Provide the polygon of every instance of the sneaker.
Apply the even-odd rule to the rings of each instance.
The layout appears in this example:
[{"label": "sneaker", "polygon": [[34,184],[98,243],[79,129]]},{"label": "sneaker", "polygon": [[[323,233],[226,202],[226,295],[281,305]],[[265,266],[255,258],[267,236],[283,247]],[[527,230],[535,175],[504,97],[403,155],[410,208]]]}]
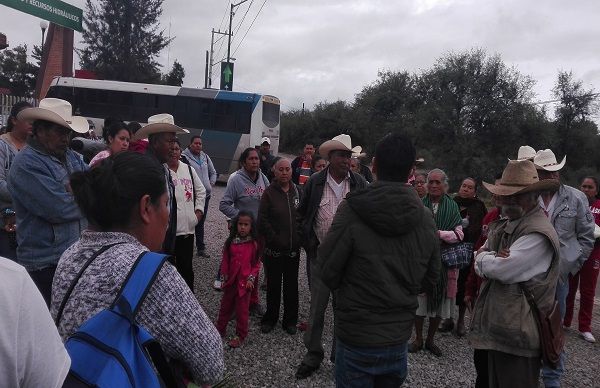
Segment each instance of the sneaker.
[{"label": "sneaker", "polygon": [[197,252],[199,257],[210,258],[210,256],[205,250],[201,250]]},{"label": "sneaker", "polygon": [[243,341],[237,336],[235,336],[235,337],[228,341],[228,345],[232,348],[238,348],[241,346]]},{"label": "sneaker", "polygon": [[319,365],[318,364],[315,368],[314,366],[310,366],[304,363],[301,363],[297,370],[296,374],[295,375],[296,379],[303,379],[307,378],[312,375],[315,371],[319,369]]},{"label": "sneaker", "polygon": [[265,311],[264,307],[259,304],[253,304],[255,305],[251,305],[249,309],[250,314],[254,316],[260,317],[264,316],[264,315],[266,311]]},{"label": "sneaker", "polygon": [[214,289],[218,291],[221,291],[222,289],[222,282],[219,280],[215,280],[213,286]]},{"label": "sneaker", "polygon": [[594,337],[591,332],[580,332],[580,337],[584,339],[586,341],[590,343],[595,343],[596,341]]}]

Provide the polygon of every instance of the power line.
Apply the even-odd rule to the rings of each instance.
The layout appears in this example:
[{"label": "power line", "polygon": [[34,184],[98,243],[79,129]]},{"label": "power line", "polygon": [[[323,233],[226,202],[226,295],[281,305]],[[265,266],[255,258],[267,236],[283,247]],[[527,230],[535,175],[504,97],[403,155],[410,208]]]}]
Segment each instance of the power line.
[{"label": "power line", "polygon": [[[218,30],[220,31],[226,16],[229,9],[229,3],[228,1],[221,21]],[[217,56],[218,57],[220,53],[223,46],[224,40],[221,40],[221,42],[215,56]]]},{"label": "power line", "polygon": [[[241,20],[235,29],[234,36],[235,36],[241,27],[241,26],[245,19],[252,5],[254,0],[251,0],[248,7]],[[233,39],[233,36],[232,37]]]},{"label": "power line", "polygon": [[264,0],[258,12],[255,16],[253,20],[239,43],[233,53],[235,56],[235,54],[239,48],[250,30],[260,14],[263,8],[267,1],[268,0]]}]

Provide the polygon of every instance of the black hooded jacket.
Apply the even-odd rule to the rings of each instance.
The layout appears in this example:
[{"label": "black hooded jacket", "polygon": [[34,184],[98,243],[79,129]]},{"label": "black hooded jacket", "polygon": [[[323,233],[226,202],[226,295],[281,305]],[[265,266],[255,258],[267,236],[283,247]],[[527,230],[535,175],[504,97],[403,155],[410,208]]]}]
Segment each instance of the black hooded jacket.
[{"label": "black hooded jacket", "polygon": [[336,293],[335,320],[336,335],[345,343],[356,346],[375,347],[397,345],[407,341],[410,337],[417,307],[417,295],[435,285],[440,272],[441,264],[437,231],[431,212],[425,208],[412,187],[404,183],[379,181],[364,189],[351,193],[339,207],[325,241],[320,245],[318,255],[322,278],[325,284]]}]

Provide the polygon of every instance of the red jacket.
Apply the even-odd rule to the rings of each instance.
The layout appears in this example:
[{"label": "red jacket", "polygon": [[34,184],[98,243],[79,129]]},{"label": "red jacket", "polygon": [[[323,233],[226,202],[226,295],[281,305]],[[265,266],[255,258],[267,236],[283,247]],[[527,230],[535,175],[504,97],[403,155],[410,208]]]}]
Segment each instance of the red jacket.
[{"label": "red jacket", "polygon": [[[474,246],[474,250],[475,252],[481,248],[487,240],[488,232],[488,225],[492,222],[500,218],[500,210],[496,207],[492,208],[483,219],[482,224],[482,229],[481,234],[478,240]],[[465,296],[469,296],[474,299],[478,296],[478,292],[483,281],[483,279],[476,274],[475,269],[475,262],[474,259],[471,268],[465,284]]]},{"label": "red jacket", "polygon": [[259,247],[257,241],[252,240],[241,242],[231,242],[229,248],[224,248],[223,253],[221,267],[221,275],[228,277],[222,288],[237,286],[239,296],[242,296],[247,292],[246,283],[251,275],[256,277],[260,268]]}]

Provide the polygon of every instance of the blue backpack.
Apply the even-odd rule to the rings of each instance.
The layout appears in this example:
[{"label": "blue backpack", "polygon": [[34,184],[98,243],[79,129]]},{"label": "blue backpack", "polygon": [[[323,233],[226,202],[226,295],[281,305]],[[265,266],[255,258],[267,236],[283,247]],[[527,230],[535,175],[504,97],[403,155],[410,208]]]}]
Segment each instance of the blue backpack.
[{"label": "blue backpack", "polygon": [[[160,346],[147,331],[136,323],[135,317],[145,297],[168,256],[150,252],[145,252],[138,257],[111,306],[90,318],[74,333],[67,339],[65,346],[71,359],[71,368],[64,387],[174,387],[178,386]],[[64,308],[81,275],[96,257],[116,244],[103,247],[89,259],[78,273],[67,292],[58,311],[56,321],[58,325]]]}]

